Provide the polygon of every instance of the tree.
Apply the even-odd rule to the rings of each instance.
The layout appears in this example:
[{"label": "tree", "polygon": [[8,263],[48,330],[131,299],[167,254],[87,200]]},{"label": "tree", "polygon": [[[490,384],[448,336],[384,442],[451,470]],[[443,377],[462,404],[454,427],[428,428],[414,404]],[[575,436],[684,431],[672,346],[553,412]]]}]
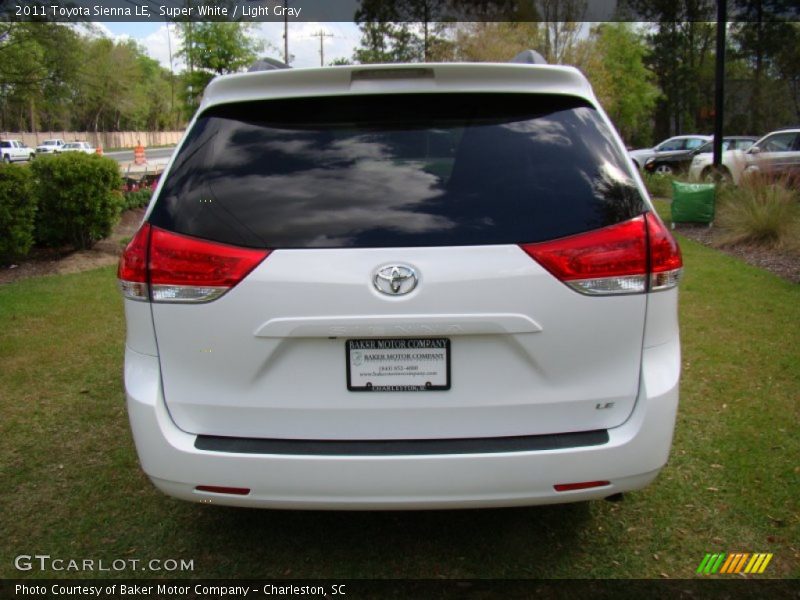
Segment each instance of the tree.
[{"label": "tree", "polygon": [[86,53],[87,61],[86,68],[82,73],[80,92],[84,127],[95,131],[119,129],[122,119],[122,115],[131,113],[136,107],[135,89],[139,73],[136,58],[137,49],[135,44],[118,44],[107,38],[100,38],[86,41]]},{"label": "tree", "polygon": [[[750,98],[750,131],[759,132],[775,126],[774,117],[776,110],[775,97],[781,95],[777,88],[783,87],[781,79],[788,76],[790,85],[791,80],[796,74],[796,66],[800,58],[797,43],[797,24],[782,20],[782,16],[786,14],[788,6],[784,0],[736,0],[735,4],[740,20],[732,28],[732,36],[735,46],[731,56],[745,61],[752,71],[749,94]],[[765,105],[768,97],[769,107]]]},{"label": "tree", "polygon": [[573,51],[579,35],[587,6],[585,0],[538,0],[535,6],[538,7],[538,13],[543,22],[544,41],[541,51],[547,62],[555,64],[567,64],[574,61]]},{"label": "tree", "polygon": [[414,62],[419,60],[419,56],[411,45],[411,37],[408,31],[408,24],[403,23],[399,24],[389,22],[369,21],[361,24],[360,29],[362,33],[360,47],[355,50],[353,60],[358,63],[366,64],[402,62]]},{"label": "tree", "polygon": [[39,22],[0,24],[0,96],[3,129],[38,130],[44,119],[44,126],[51,126],[69,118],[69,112],[60,109],[59,103],[72,94],[71,88],[80,64],[78,49],[80,42],[78,35],[70,28],[59,24]]},{"label": "tree", "polygon": [[587,67],[587,74],[599,99],[624,139],[631,144],[638,145],[650,143],[652,113],[659,95],[659,90],[652,81],[653,77],[644,64],[647,48],[641,35],[635,31],[628,22],[602,24],[592,31],[593,53],[594,60]]},{"label": "tree", "polygon": [[775,60],[776,67],[780,78],[787,86],[789,99],[794,110],[794,115],[793,120],[800,121],[800,23],[795,22],[790,24],[791,29],[785,34],[785,43],[776,55]]},{"label": "tree", "polygon": [[478,62],[506,62],[524,50],[541,48],[543,34],[541,24],[534,22],[477,22],[473,23],[460,23],[456,29],[454,45],[455,60]]},{"label": "tree", "polygon": [[713,125],[714,69],[714,43],[715,39],[714,6],[712,0],[628,0],[623,3],[622,9],[634,15],[634,19],[654,23],[646,37],[650,49],[644,62],[653,73],[662,93],[656,105],[655,122],[655,134],[658,139],[674,134],[709,130]]},{"label": "tree", "polygon": [[452,23],[446,22],[447,11],[451,4],[460,4],[454,0],[405,0],[401,2],[392,2],[385,0],[362,0],[361,6],[354,17],[362,32],[361,45],[354,53],[354,60],[361,63],[422,62],[434,60],[448,60],[452,55],[452,45],[449,35],[453,27]]},{"label": "tree", "polygon": [[0,24],[0,116],[4,130],[111,130],[125,128],[160,128],[169,123],[168,92],[163,87],[169,83],[170,73],[152,59],[133,41],[115,42],[102,36],[97,29],[86,27],[80,30],[66,25],[42,22]]},{"label": "tree", "polygon": [[200,97],[206,86],[214,76],[242,71],[257,58],[257,54],[265,45],[251,35],[252,25],[238,22],[192,22],[181,24],[180,30],[182,41],[182,46],[179,55],[184,57],[190,68],[184,77],[186,108],[190,114],[195,111]]}]

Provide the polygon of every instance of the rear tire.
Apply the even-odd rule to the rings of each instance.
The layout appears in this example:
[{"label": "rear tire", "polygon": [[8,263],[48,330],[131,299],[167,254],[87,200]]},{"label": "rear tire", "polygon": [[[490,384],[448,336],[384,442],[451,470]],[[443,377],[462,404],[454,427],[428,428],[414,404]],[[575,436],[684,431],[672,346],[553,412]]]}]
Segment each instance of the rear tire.
[{"label": "rear tire", "polygon": [[655,169],[655,174],[664,176],[673,174],[673,168],[666,164],[658,164]]},{"label": "rear tire", "polygon": [[731,173],[724,165],[717,174],[713,167],[708,167],[703,170],[701,174],[701,180],[710,183],[732,183],[733,181]]},{"label": "rear tire", "polygon": [[3,158],[3,162],[6,164],[10,164],[11,162],[10,156],[8,155],[4,155]]}]

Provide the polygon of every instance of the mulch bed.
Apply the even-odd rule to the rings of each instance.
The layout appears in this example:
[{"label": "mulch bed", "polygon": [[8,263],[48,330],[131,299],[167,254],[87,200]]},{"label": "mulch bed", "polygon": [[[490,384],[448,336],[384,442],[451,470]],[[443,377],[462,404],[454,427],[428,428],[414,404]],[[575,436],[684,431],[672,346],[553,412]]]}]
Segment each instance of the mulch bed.
[{"label": "mulch bed", "polygon": [[758,246],[740,244],[736,245],[721,245],[715,238],[716,230],[705,225],[677,224],[675,231],[683,236],[706,246],[712,247],[730,255],[736,257],[753,266],[759,267],[794,283],[800,283],[800,255],[790,252],[771,249]]}]

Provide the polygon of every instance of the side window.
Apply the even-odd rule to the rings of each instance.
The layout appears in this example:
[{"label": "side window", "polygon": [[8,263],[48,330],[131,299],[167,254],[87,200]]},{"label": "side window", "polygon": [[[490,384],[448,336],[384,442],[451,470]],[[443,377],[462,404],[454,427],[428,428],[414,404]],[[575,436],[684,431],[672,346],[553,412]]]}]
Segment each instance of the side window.
[{"label": "side window", "polygon": [[0,147],[3,148],[8,148],[12,147],[10,142],[6,141],[2,141],[1,143],[0,141]]},{"label": "side window", "polygon": [[686,140],[686,149],[690,150],[698,147],[705,143],[705,140],[697,138],[693,138],[693,139]]},{"label": "side window", "polygon": [[681,139],[668,139],[655,149],[660,152],[681,150],[685,148],[684,147],[685,140]]},{"label": "side window", "polygon": [[789,132],[785,133],[779,133],[768,137],[759,145],[764,152],[785,152],[790,151],[793,147],[797,134]]}]

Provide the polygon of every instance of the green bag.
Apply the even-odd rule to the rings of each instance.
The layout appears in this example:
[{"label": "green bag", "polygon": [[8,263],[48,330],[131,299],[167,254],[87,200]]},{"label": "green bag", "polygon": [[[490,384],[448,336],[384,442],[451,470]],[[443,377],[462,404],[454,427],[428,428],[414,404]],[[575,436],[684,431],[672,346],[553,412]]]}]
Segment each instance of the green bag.
[{"label": "green bag", "polygon": [[714,220],[715,210],[715,183],[687,183],[672,181],[673,195],[671,206],[672,219],[673,223],[682,222],[710,223]]}]

